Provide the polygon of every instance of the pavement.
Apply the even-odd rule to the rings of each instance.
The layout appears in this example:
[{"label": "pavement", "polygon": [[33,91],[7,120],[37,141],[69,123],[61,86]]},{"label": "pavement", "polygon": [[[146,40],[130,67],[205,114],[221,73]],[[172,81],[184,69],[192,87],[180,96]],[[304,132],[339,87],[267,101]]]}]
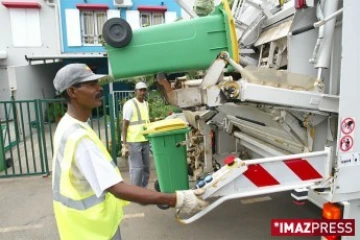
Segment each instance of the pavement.
[{"label": "pavement", "polygon": [[[279,239],[283,240],[294,239],[285,237],[277,238],[270,236],[270,223],[272,218],[320,218],[320,209],[310,203],[303,206],[294,205],[288,192],[259,197],[245,199],[237,199],[226,202],[199,220],[189,225],[182,225],[175,221],[173,209],[161,210],[155,206],[144,206],[134,203],[125,208],[125,216],[121,225],[122,240],[206,240],[210,239],[215,240],[254,240]],[[51,177],[34,176],[20,178],[0,179],[0,240],[59,240],[52,207]],[[149,188],[153,190],[153,184],[156,178],[156,172],[152,169]],[[125,181],[130,182],[127,170],[123,169],[122,174]],[[302,238],[297,237],[296,240],[320,239],[312,237]]]}]

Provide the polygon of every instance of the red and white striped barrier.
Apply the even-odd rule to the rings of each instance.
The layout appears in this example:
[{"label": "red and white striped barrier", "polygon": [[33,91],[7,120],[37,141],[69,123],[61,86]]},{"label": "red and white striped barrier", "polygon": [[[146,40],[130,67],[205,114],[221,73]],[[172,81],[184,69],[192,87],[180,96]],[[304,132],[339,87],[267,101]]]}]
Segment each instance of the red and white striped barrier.
[{"label": "red and white striped barrier", "polygon": [[279,162],[259,164],[249,165],[247,171],[243,173],[244,178],[241,178],[246,185],[254,187],[261,187],[279,185],[283,184],[287,184],[290,182],[306,181],[311,180],[321,180],[324,176],[324,169],[319,169],[318,162],[322,160],[316,159],[299,159],[295,159],[287,160]]},{"label": "red and white striped barrier", "polygon": [[177,215],[176,217],[179,222],[184,224],[188,224],[197,220],[208,213],[221,204],[226,201],[233,199],[241,198],[259,195],[268,194],[296,189],[322,186],[322,183],[326,182],[330,176],[331,170],[331,166],[332,148],[327,147],[324,151],[267,158],[243,161],[234,157],[226,159],[226,165],[213,174],[206,177],[201,187],[206,189],[202,199],[218,196],[222,196],[203,210],[188,219],[183,219]]},{"label": "red and white striped barrier", "polygon": [[212,175],[213,180],[209,182],[204,186],[207,190],[203,198],[214,196],[222,196],[236,192],[245,191],[266,187],[295,185],[305,183],[312,184],[321,181],[330,176],[330,160],[331,152],[329,148],[324,151],[311,153],[299,154],[268,158],[243,161],[234,157],[230,157],[225,160],[226,165],[217,172]]}]

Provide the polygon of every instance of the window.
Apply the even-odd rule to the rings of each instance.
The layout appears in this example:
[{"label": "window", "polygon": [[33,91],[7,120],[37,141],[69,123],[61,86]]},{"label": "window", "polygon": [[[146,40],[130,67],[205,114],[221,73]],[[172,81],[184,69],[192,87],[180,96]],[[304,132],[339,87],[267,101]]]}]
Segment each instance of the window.
[{"label": "window", "polygon": [[41,41],[40,18],[39,13],[39,9],[25,8],[24,9],[18,8],[9,8],[10,20],[11,24],[12,38],[14,47],[41,47],[42,43]]},{"label": "window", "polygon": [[164,22],[164,14],[162,13],[152,13],[152,25],[154,25],[163,24]]},{"label": "window", "polygon": [[154,25],[163,24],[164,22],[164,14],[161,12],[141,12],[141,27],[145,27]]},{"label": "window", "polygon": [[82,43],[85,45],[101,45],[101,40],[102,28],[107,19],[107,16],[106,11],[82,11],[80,12],[81,16],[81,31]]}]

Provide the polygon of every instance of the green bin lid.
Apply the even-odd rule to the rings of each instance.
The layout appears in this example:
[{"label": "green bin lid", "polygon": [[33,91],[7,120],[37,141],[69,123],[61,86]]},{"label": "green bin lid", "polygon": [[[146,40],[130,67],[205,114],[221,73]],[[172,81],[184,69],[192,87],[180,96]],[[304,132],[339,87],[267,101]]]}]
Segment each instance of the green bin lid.
[{"label": "green bin lid", "polygon": [[142,134],[147,135],[145,134],[150,134],[154,133],[171,131],[173,130],[186,128],[188,125],[188,123],[178,118],[174,118],[176,119],[166,119],[153,122],[145,125],[144,127],[144,131],[142,131]]},{"label": "green bin lid", "polygon": [[169,131],[157,132],[148,134],[144,134],[145,137],[148,138],[160,137],[164,136],[180,134],[185,134],[189,132],[190,130],[191,129],[187,127],[187,128],[178,129]]}]

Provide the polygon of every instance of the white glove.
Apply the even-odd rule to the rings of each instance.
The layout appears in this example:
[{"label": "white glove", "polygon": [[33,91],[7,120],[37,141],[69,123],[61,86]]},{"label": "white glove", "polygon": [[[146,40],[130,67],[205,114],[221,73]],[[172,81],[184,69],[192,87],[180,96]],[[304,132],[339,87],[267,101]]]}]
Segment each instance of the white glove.
[{"label": "white glove", "polygon": [[124,158],[128,157],[129,153],[128,146],[127,144],[122,144],[122,149],[121,150],[123,159]]},{"label": "white glove", "polygon": [[202,199],[198,197],[205,193],[205,189],[198,189],[192,190],[176,191],[176,203],[175,207],[179,213],[183,213],[190,214],[194,212],[196,212],[205,208],[208,204],[208,202],[207,202]]}]

